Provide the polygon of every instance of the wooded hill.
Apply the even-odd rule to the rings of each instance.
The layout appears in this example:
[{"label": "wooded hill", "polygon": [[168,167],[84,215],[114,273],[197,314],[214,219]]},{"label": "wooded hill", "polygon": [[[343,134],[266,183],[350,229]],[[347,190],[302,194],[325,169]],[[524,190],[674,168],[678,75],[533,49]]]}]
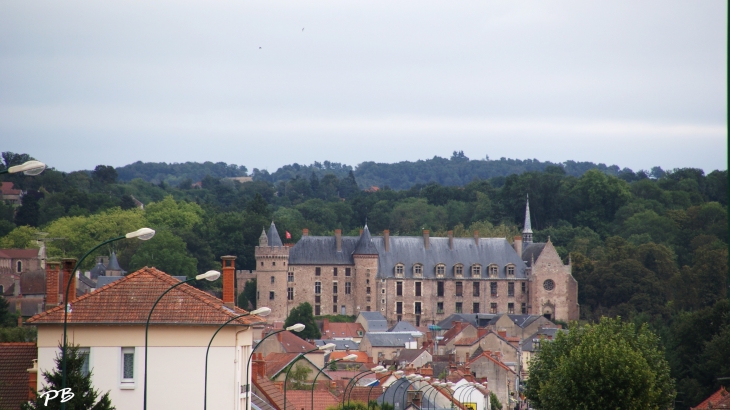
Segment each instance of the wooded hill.
[{"label": "wooded hill", "polygon": [[[535,241],[551,239],[566,262],[570,259],[578,284],[582,320],[594,321],[603,316],[619,316],[639,323],[648,322],[662,338],[680,392],[678,409],[694,405],[720,386],[717,377],[730,376],[730,319],[727,302],[728,268],[727,171],[714,171],[707,175],[700,169],[641,172],[571,168],[566,163],[484,179],[463,176],[464,183],[414,183],[404,190],[359,180],[356,172],[338,164],[336,172],[322,171],[267,178],[257,177],[246,183],[210,176],[203,177],[201,189],[184,184],[151,183],[139,178],[121,182],[115,168],[101,165],[91,172],[60,173],[51,169],[36,177],[5,175],[0,178],[28,191],[18,210],[0,203],[0,248],[33,246],[38,231],[48,232],[50,238],[65,238],[47,243],[50,257],[78,257],[98,242],[147,225],[159,233],[149,242],[121,241],[115,244],[122,266],[130,271],[149,264],[171,274],[191,276],[219,266],[220,255],[237,255],[236,269],[254,269],[254,249],[262,229],[274,220],[283,237],[288,230],[297,241],[304,227],[313,235],[331,235],[338,227],[345,234],[356,235],[366,220],[373,235],[389,228],[392,235],[418,235],[427,228],[437,237],[452,229],[457,236],[471,236],[475,229],[484,237],[512,237],[520,233],[524,216],[525,196],[529,193]],[[456,155],[450,159],[428,160],[454,168],[474,162]],[[29,156],[4,153],[5,166],[23,162]],[[372,193],[361,188],[372,184],[382,188]],[[136,208],[133,197],[145,204],[144,210]]]}]

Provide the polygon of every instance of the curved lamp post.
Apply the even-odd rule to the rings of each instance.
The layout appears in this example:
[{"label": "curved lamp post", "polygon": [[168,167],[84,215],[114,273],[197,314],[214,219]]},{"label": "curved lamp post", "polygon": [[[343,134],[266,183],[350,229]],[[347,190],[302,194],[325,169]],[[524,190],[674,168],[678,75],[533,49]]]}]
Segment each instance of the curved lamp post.
[{"label": "curved lamp post", "polygon": [[[384,379],[389,377],[392,375],[394,375],[399,376],[403,374],[403,371],[397,371],[382,377],[384,378],[381,378]],[[373,389],[376,385],[374,384],[370,389],[367,398],[368,403],[368,407],[369,409],[370,397]],[[379,379],[378,380],[378,384],[379,384],[381,379]],[[388,390],[387,389],[387,387],[386,389],[383,393]]]},{"label": "curved lamp post", "polygon": [[42,162],[34,160],[30,160],[20,165],[12,166],[4,170],[0,170],[0,174],[10,173],[11,174],[22,172],[27,176],[34,176],[38,175],[44,171],[46,167],[46,164]]},{"label": "curved lamp post", "polygon": [[[431,386],[428,382],[431,378],[427,376],[426,377],[418,376],[421,378],[416,378],[415,381],[422,381],[426,383],[425,385],[418,388],[415,392],[414,398],[418,397],[418,393],[423,389]],[[421,399],[421,405],[418,407],[423,408],[423,402]]]},{"label": "curved lamp post", "polygon": [[[405,389],[404,392],[402,400],[403,404],[403,409],[407,409],[407,396],[409,389],[414,385],[412,384],[416,381],[422,380],[423,378],[422,376],[414,374],[410,374],[412,375],[406,376],[406,379],[408,383],[408,384]],[[396,391],[397,393],[397,389],[396,387]],[[395,398],[395,393],[394,396]]]},{"label": "curved lamp post", "polygon": [[436,408],[437,405],[435,400],[438,394],[438,382],[435,382],[429,385],[432,389],[432,391],[428,393],[427,392],[427,397],[429,401],[429,402],[433,403],[433,408],[436,409],[437,407]]},{"label": "curved lamp post", "polygon": [[324,345],[300,354],[292,361],[287,370],[284,382],[284,410],[286,410],[287,405],[286,401],[287,389],[287,385],[288,379],[290,372],[294,367],[295,363],[306,355],[306,354],[311,353],[316,351],[325,350],[335,349],[336,345],[333,343],[329,343]]},{"label": "curved lamp post", "polygon": [[311,409],[314,410],[314,390],[316,385],[316,381],[318,377],[324,370],[326,368],[335,363],[342,361],[354,361],[359,357],[355,354],[351,354],[339,359],[333,360],[323,366],[323,368],[319,370],[313,381],[311,391]]},{"label": "curved lamp post", "polygon": [[[404,377],[399,377],[402,376],[404,372],[402,371],[397,371],[392,374],[399,376],[398,380],[397,380],[390,384],[386,388],[383,392],[383,398],[384,398],[383,402],[385,402],[385,398],[387,395],[387,391],[394,385],[398,384],[398,386],[396,386],[396,392],[394,392],[393,397],[395,398],[396,393],[400,385],[397,381]],[[395,401],[393,401],[392,405],[395,405]]]},{"label": "curved lamp post", "polygon": [[450,382],[444,383],[443,382],[439,384],[438,387],[441,387],[448,392],[451,397],[451,408],[454,408],[454,401],[453,392],[451,392],[450,387],[454,384]]},{"label": "curved lamp post", "polygon": [[215,281],[222,275],[217,271],[211,270],[192,278],[175,284],[166,290],[160,295],[151,308],[146,322],[145,333],[144,367],[144,386],[143,409],[147,410],[147,374],[148,352],[148,333],[151,316],[155,308],[161,299],[170,291],[179,286],[192,281],[205,279],[209,281]]},{"label": "curved lamp post", "polygon": [[[347,397],[347,406],[349,410],[350,404],[350,400],[352,391],[357,384],[357,382],[367,374],[372,373],[378,373],[384,371],[385,367],[381,366],[377,366],[372,369],[363,371],[357,374],[353,377],[345,388],[343,392],[343,408],[344,406],[344,400],[347,395]],[[348,396],[347,394],[348,386],[350,390],[350,394]],[[352,386],[349,385],[352,384]]]},{"label": "curved lamp post", "polygon": [[[463,403],[465,399],[469,399],[471,395],[471,393],[475,387],[475,383],[471,382],[468,383],[462,386],[462,391],[458,394],[459,400],[458,398],[459,403]],[[468,396],[467,394],[468,391]]]},{"label": "curved lamp post", "polygon": [[243,410],[248,410],[250,401],[250,390],[251,392],[249,375],[250,373],[250,366],[253,355],[256,349],[263,344],[266,339],[279,333],[286,331],[300,332],[305,329],[305,325],[298,323],[283,329],[272,332],[267,335],[263,338],[259,342],[255,347],[253,347],[249,355],[247,362],[246,379],[246,406]]},{"label": "curved lamp post", "polygon": [[[66,388],[66,377],[67,379],[66,364],[67,336],[67,327],[68,313],[70,309],[69,294],[71,282],[75,280],[75,271],[90,254],[102,246],[121,239],[136,238],[145,241],[150,239],[155,235],[155,231],[149,228],[141,228],[136,231],[128,233],[124,235],[107,240],[97,245],[82,256],[80,260],[76,263],[67,283],[63,301],[64,305],[63,347],[62,352],[62,389]],[[40,163],[45,169],[45,164],[35,161],[30,161],[18,167],[22,167],[32,162]],[[61,409],[65,410],[65,403],[61,403]],[[35,165],[37,168],[30,168],[31,171],[37,170],[39,166]],[[38,173],[42,172],[42,168]]]},{"label": "curved lamp post", "polygon": [[205,364],[204,399],[204,409],[208,408],[207,407],[207,378],[208,358],[210,347],[214,339],[220,330],[227,325],[233,321],[242,317],[249,316],[255,316],[266,317],[271,313],[271,309],[267,307],[263,307],[258,309],[236,316],[227,321],[221,325],[219,327],[212,336],[206,349]]}]

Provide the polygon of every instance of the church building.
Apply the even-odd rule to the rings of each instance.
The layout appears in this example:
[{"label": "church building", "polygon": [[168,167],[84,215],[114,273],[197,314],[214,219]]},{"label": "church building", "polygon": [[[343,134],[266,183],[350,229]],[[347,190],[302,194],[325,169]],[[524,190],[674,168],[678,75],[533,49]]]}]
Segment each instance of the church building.
[{"label": "church building", "polygon": [[435,323],[454,313],[519,314],[540,314],[551,320],[569,321],[578,319],[577,282],[572,276],[570,264],[564,264],[549,239],[546,243],[533,243],[528,201],[526,208],[523,233],[510,244],[506,238],[481,238],[477,231],[472,238],[456,238],[450,230],[447,237],[431,237],[426,229],[421,236],[392,236],[386,229],[381,236],[372,236],[366,224],[359,236],[341,236],[341,230],[335,230],[335,236],[309,236],[306,228],[301,239],[293,246],[284,246],[273,222],[267,232],[263,231],[255,251],[258,305],[272,308],[270,320],[284,320],[291,309],[307,301],[313,306],[315,316],[332,314],[355,315],[362,311],[380,311],[391,325],[403,320],[419,326]]}]

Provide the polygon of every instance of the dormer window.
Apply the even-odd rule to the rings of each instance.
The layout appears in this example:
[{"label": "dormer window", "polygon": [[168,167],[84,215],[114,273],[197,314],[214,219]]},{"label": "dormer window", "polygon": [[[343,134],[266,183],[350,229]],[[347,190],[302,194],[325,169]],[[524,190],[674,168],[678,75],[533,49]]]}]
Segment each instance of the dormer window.
[{"label": "dormer window", "polygon": [[399,263],[400,264],[396,264],[395,269],[395,273],[396,277],[403,277],[404,273],[404,265]]},{"label": "dormer window", "polygon": [[489,276],[492,277],[497,277],[498,275],[498,267],[496,264],[492,264],[488,266],[489,272]]},{"label": "dormer window", "polygon": [[421,264],[415,264],[413,267],[413,272],[414,276],[422,276],[423,272],[423,265]]},{"label": "dormer window", "polygon": [[462,264],[458,264],[454,266],[454,275],[457,277],[463,277],[463,266]]},{"label": "dormer window", "polygon": [[515,273],[515,266],[511,264],[506,266],[506,273],[508,277],[514,277]]},{"label": "dormer window", "polygon": [[445,273],[445,265],[443,264],[437,264],[435,268],[435,272],[437,277],[443,277]]},{"label": "dormer window", "polygon": [[471,276],[474,277],[480,277],[482,268],[481,265],[477,264],[475,264],[471,266]]}]

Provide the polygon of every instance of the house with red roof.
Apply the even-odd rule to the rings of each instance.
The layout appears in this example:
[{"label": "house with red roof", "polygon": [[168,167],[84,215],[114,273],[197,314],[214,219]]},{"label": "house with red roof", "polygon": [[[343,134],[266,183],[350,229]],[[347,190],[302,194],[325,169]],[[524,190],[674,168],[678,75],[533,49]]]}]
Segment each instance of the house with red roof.
[{"label": "house with red roof", "polygon": [[322,339],[341,340],[351,340],[359,344],[364,335],[365,331],[363,327],[360,323],[345,323],[331,322],[327,319],[324,319],[322,326]]},{"label": "house with red roof", "polygon": [[721,388],[695,407],[691,407],[691,410],[720,409],[730,409],[730,393],[723,386]]},{"label": "house with red roof", "polygon": [[466,363],[465,370],[477,379],[488,381],[489,390],[495,393],[501,403],[509,403],[510,393],[515,390],[516,371],[502,361],[502,355],[498,352],[484,351]]},{"label": "house with red roof", "polygon": [[15,188],[13,182],[0,182],[0,199],[11,205],[18,206],[22,205],[22,196],[23,194],[21,190]]},{"label": "house with red roof", "polygon": [[321,369],[324,365],[324,358],[325,352],[321,350],[317,350],[317,346],[302,339],[293,333],[288,331],[283,331],[261,342],[261,345],[256,348],[256,353],[261,353],[266,357],[272,353],[305,353],[306,358]]},{"label": "house with red roof", "polygon": [[[171,276],[154,268],[145,267],[92,292],[70,300],[68,318],[68,340],[86,352],[93,385],[101,391],[109,391],[112,403],[119,410],[141,409],[143,402],[145,363],[145,325],[151,308],[160,295],[180,282]],[[224,257],[223,278],[223,301],[187,284],[177,286],[162,298],[152,314],[149,327],[147,361],[147,404],[152,409],[203,407],[206,350],[211,338],[220,325],[246,312],[234,306],[232,292],[234,268]],[[210,348],[207,372],[207,403],[209,408],[241,409],[245,402],[245,386],[251,384],[246,378],[246,365],[252,345],[252,324],[264,321],[257,316],[244,316],[233,321],[218,333]],[[60,354],[63,335],[64,309],[62,304],[28,319],[26,323],[38,328],[37,351],[39,374],[55,368],[54,359]],[[39,391],[44,387],[44,379],[40,376],[36,386]]]}]

